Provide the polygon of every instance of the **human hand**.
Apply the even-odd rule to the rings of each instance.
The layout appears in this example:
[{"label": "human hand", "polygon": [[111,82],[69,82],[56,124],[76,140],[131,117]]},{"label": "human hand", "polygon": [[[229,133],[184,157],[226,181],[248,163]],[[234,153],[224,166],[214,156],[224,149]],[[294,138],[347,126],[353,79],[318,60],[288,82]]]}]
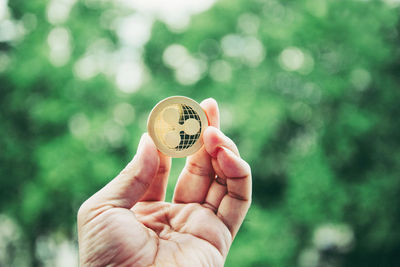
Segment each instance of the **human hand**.
[{"label": "human hand", "polygon": [[78,214],[79,253],[81,266],[223,266],[231,244],[246,214],[251,202],[251,171],[249,165],[240,157],[236,145],[219,130],[219,113],[217,103],[212,99],[207,99],[200,104],[207,114],[211,125],[205,131],[203,135],[204,146],[195,154],[187,158],[186,164],[177,182],[172,203],[165,202],[165,195],[171,163],[170,158],[158,152],[151,138],[146,133],[142,136],[136,155],[120,174],[81,205]]}]

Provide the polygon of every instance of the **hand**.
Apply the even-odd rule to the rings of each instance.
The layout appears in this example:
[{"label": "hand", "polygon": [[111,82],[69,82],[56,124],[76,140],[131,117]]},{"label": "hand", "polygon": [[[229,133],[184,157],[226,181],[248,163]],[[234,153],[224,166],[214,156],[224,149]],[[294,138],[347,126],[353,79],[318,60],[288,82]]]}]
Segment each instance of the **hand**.
[{"label": "hand", "polygon": [[212,99],[207,99],[201,103],[209,118],[211,126],[206,129],[203,135],[204,145],[197,153],[188,158],[185,166],[177,182],[172,203],[164,202],[171,162],[170,158],[158,152],[151,138],[146,133],[142,136],[136,155],[120,174],[103,188],[82,204],[78,214],[79,253],[81,266],[223,266],[230,246],[246,214],[251,202],[251,171],[249,165],[240,157],[236,145],[219,130],[219,113],[217,103]]}]

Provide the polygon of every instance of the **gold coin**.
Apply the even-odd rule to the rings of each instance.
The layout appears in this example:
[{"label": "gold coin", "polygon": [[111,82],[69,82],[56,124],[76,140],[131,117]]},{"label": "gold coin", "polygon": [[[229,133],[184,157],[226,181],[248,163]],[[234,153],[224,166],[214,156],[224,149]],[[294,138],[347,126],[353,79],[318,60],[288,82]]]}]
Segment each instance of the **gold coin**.
[{"label": "gold coin", "polygon": [[147,125],[149,134],[160,151],[165,154],[172,157],[184,157],[193,154],[199,150],[203,146],[202,135],[204,130],[208,125],[208,120],[204,111],[197,102],[189,98],[181,96],[173,96],[160,101],[152,110],[149,116]]}]

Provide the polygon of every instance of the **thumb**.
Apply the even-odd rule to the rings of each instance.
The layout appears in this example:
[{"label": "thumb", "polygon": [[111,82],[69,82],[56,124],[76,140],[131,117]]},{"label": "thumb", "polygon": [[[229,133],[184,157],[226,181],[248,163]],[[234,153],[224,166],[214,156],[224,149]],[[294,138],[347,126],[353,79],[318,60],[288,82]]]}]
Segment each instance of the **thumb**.
[{"label": "thumb", "polygon": [[154,143],[147,133],[144,133],[141,138],[136,155],[121,172],[120,174],[94,195],[88,201],[98,207],[117,207],[130,209],[144,195],[156,174],[159,166],[159,156],[156,147]]}]

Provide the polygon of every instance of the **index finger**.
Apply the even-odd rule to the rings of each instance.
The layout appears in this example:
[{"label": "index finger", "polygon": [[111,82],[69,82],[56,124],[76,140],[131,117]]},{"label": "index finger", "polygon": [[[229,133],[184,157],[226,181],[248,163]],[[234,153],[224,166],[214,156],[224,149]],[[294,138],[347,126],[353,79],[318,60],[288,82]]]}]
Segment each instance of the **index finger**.
[{"label": "index finger", "polygon": [[[211,161],[211,157],[203,146],[198,152],[188,158],[176,185],[174,194],[173,201],[177,203],[203,203],[211,183],[213,180],[215,175]],[[209,125],[219,128],[219,112],[217,103],[214,99],[210,98],[205,100],[200,104],[206,113],[209,121]]]}]

